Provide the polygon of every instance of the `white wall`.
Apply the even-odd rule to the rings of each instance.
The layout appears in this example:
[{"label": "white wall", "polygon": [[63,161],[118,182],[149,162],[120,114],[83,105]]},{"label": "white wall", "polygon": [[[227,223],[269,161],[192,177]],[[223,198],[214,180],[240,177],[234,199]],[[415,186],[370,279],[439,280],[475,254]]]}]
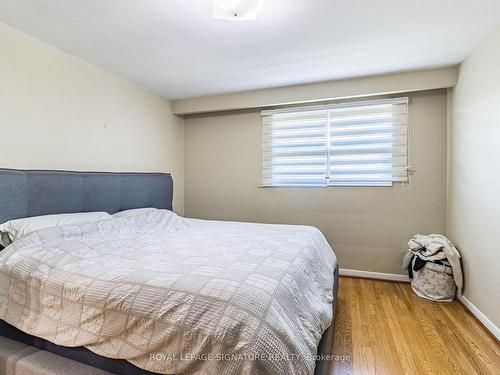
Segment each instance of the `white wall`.
[{"label": "white wall", "polygon": [[450,114],[448,203],[447,225],[449,238],[454,242],[462,253],[465,278],[464,295],[496,325],[500,327],[500,130],[500,28],[493,32],[460,66],[458,85],[452,91]]},{"label": "white wall", "polygon": [[173,115],[168,101],[122,79],[0,23],[0,129],[1,133],[0,150],[0,167],[13,168],[58,169],[104,171],[152,171],[171,172],[174,180],[174,209],[182,214],[184,203],[184,182],[183,119]]},{"label": "white wall", "polygon": [[309,224],[321,229],[337,254],[341,267],[361,270],[396,273],[401,273],[401,256],[410,237],[416,233],[444,232],[446,221],[446,149],[447,93],[443,90],[412,93],[410,109],[412,156],[415,172],[413,188],[404,191],[399,183],[391,187],[340,187],[328,189],[320,188],[258,188],[261,181],[261,160],[262,140],[260,112],[256,110],[192,116],[185,119],[185,211],[187,216],[202,218],[276,223]]}]

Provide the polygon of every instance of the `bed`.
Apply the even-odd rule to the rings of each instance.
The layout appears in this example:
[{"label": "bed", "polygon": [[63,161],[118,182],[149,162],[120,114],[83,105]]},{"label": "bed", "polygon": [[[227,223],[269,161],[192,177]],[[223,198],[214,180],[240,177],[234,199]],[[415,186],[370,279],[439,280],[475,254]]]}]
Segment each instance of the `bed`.
[{"label": "bed", "polygon": [[124,218],[46,229],[27,235],[0,252],[0,331],[2,335],[117,374],[184,373],[206,373],[319,374],[328,368],[332,342],[338,271],[335,258],[322,234],[313,227],[209,221],[182,218],[171,212],[173,185],[170,174],[152,173],[109,173],[5,170],[0,170],[0,223],[13,219],[51,214],[102,211],[113,213],[128,209],[147,207],[158,208],[154,212]]}]

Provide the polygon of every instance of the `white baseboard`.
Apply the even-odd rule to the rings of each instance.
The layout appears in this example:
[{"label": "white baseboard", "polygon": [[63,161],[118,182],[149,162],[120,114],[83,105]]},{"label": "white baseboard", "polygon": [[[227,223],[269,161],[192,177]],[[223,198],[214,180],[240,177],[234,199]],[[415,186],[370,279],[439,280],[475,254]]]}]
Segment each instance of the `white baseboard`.
[{"label": "white baseboard", "polygon": [[490,320],[471,302],[463,295],[460,294],[456,296],[470,312],[484,325],[486,329],[490,331],[499,341],[500,339],[500,329]]},{"label": "white baseboard", "polygon": [[411,282],[408,276],[404,275],[388,273],[375,272],[369,271],[364,271],[348,269],[343,269],[341,268],[339,272],[340,276],[348,276],[364,278],[378,279],[383,280],[403,282]]}]

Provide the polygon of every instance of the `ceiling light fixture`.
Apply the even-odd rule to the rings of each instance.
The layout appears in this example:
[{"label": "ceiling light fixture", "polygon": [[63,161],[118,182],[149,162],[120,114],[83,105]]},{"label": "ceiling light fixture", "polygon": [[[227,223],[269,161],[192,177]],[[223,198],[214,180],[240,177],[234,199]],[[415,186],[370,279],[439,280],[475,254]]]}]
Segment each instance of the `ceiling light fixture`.
[{"label": "ceiling light fixture", "polygon": [[254,20],[256,17],[259,0],[214,0],[213,7],[213,17],[217,19],[226,20]]}]

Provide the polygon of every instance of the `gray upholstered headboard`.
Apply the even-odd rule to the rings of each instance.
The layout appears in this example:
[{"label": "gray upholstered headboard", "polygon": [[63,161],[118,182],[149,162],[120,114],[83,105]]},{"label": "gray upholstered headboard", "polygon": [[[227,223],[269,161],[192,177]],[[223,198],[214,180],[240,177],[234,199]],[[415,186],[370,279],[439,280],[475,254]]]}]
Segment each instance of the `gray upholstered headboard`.
[{"label": "gray upholstered headboard", "polygon": [[135,208],[150,207],[172,210],[173,184],[171,175],[163,173],[125,173],[28,170],[0,169],[0,223],[13,219],[50,214],[101,211],[105,211],[111,214],[122,210]]}]

